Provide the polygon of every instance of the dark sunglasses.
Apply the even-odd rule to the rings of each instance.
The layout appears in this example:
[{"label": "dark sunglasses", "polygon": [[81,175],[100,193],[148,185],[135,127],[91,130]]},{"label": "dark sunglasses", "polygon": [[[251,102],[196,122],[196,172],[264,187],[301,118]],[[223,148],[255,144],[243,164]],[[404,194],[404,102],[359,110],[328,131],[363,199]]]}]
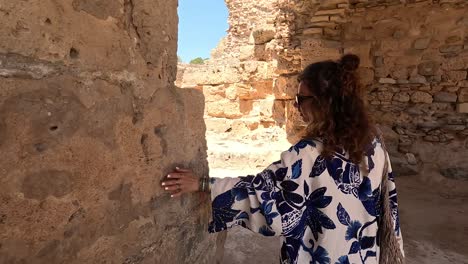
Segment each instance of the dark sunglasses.
[{"label": "dark sunglasses", "polygon": [[301,105],[306,99],[311,99],[316,97],[314,96],[305,96],[297,94],[296,93],[295,101],[297,105]]}]

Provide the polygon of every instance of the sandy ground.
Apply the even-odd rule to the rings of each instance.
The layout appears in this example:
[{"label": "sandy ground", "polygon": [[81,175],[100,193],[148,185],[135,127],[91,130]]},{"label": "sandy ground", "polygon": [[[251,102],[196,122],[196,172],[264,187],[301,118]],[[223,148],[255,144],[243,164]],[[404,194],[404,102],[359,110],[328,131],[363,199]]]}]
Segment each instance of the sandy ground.
[{"label": "sandy ground", "polygon": [[[408,264],[468,264],[468,182],[435,178],[430,175],[421,175],[419,176],[403,176],[397,177],[397,185],[399,197],[401,224]],[[268,147],[258,146],[252,147],[252,144],[227,141],[218,137],[208,137],[210,169],[210,175],[220,177],[254,174],[261,171],[268,164],[279,158],[279,154],[288,147],[288,143],[282,142],[268,142]],[[224,264],[253,263],[257,264],[278,263],[279,253],[279,238],[264,237],[242,228],[236,227],[229,231],[225,245]]]}]

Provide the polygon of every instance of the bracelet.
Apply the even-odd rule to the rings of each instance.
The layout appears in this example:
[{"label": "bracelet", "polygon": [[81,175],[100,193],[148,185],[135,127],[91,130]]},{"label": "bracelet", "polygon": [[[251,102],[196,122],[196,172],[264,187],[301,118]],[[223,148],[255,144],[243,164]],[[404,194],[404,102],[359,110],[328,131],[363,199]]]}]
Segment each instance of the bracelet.
[{"label": "bracelet", "polygon": [[199,178],[199,191],[204,192],[210,192],[210,187],[209,178],[207,177],[202,177],[204,178]]}]

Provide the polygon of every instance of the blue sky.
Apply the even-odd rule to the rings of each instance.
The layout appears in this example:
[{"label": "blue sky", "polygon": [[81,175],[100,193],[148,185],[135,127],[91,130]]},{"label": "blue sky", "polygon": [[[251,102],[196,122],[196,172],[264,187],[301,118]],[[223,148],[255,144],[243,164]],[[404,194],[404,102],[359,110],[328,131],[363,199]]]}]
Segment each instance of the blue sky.
[{"label": "blue sky", "polygon": [[228,20],[228,11],[224,0],[179,0],[179,9],[178,7],[179,18],[178,54],[184,62],[188,62],[196,57],[209,58],[211,50],[216,47],[219,42],[226,34],[228,27],[227,18]]}]

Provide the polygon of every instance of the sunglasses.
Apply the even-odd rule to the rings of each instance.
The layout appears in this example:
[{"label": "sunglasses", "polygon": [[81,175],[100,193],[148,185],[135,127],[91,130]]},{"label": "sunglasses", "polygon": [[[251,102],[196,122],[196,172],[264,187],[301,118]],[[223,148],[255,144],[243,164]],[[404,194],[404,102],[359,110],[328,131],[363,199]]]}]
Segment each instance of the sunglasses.
[{"label": "sunglasses", "polygon": [[315,96],[305,96],[297,94],[296,93],[295,101],[297,105],[301,105],[305,100],[315,98]]}]

